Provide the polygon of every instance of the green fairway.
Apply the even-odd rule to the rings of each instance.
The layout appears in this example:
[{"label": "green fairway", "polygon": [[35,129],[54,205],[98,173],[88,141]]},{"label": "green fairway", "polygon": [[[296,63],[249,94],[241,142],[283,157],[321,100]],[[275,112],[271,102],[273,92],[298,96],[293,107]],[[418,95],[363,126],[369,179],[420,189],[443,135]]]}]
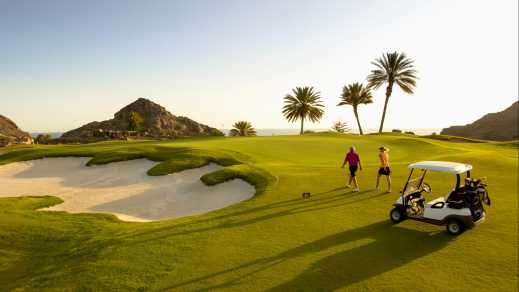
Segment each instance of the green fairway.
[{"label": "green fairway", "polygon": [[[178,290],[295,291],[336,290],[482,290],[516,291],[518,287],[518,143],[463,143],[405,135],[366,135],[312,134],[302,136],[184,139],[173,141],[111,142],[83,145],[19,146],[0,151],[0,165],[17,161],[60,156],[92,156],[91,165],[144,157],[162,163],[147,171],[151,175],[161,175],[215,162],[227,167],[203,177],[205,184],[215,184],[233,178],[243,178],[257,187],[255,198],[204,215],[147,223],[123,222],[108,214],[70,214],[63,212],[41,212],[34,209],[62,202],[51,194],[46,197],[0,198],[0,290],[77,290],[82,291],[137,290]],[[408,220],[396,225],[390,223],[388,215],[408,175],[407,164],[422,160],[445,160],[473,164],[473,177],[487,176],[492,204],[487,210],[487,221],[457,237],[449,236],[443,227]],[[364,168],[358,175],[361,191],[355,194],[345,187],[347,181],[346,170],[339,168],[349,145],[357,146]],[[394,192],[386,195],[384,179],[381,192],[374,189],[378,165],[377,148],[381,145],[389,147]],[[455,175],[432,174],[425,177],[433,192],[425,196],[430,199],[445,195],[455,184]],[[301,200],[301,192],[312,192],[311,199]]]}]

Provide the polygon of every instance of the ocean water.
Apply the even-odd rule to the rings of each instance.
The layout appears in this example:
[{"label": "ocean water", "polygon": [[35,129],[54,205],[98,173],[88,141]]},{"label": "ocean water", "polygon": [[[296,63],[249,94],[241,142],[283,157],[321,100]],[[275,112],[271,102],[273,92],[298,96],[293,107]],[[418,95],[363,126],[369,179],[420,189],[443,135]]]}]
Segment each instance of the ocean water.
[{"label": "ocean water", "polygon": [[[267,129],[256,129],[257,135],[260,136],[266,136],[287,135],[298,135],[300,131],[299,129],[277,129],[273,128],[271,129],[265,128]],[[413,132],[417,135],[429,135],[433,133],[439,134],[442,128],[418,128],[414,129],[410,128],[399,128],[402,132],[409,131]],[[315,128],[309,128],[309,130],[317,132],[325,131],[329,131],[331,129]],[[364,130],[365,134],[378,132],[378,129],[373,128],[371,129],[369,128]],[[224,133],[228,134],[229,129],[223,129]],[[390,132],[393,129],[386,129],[383,131]],[[356,131],[351,131],[351,133],[359,133]]]},{"label": "ocean water", "polygon": [[[288,135],[299,135],[299,129],[281,128],[265,128],[263,129],[256,129],[258,136],[265,136]],[[414,129],[410,128],[399,128],[403,131],[411,131],[418,135],[429,135],[435,132],[435,133],[439,134],[442,128],[418,128]],[[50,134],[52,138],[59,138],[64,132],[34,132],[30,134],[35,137],[39,134]],[[316,128],[305,129],[317,132],[323,131],[327,131],[330,129]],[[374,128],[371,129],[369,128],[364,130],[365,133],[375,133],[379,130]],[[228,134],[230,129],[224,129],[223,132]],[[386,129],[384,130],[390,132],[392,129]],[[353,134],[358,132],[352,131]]]}]

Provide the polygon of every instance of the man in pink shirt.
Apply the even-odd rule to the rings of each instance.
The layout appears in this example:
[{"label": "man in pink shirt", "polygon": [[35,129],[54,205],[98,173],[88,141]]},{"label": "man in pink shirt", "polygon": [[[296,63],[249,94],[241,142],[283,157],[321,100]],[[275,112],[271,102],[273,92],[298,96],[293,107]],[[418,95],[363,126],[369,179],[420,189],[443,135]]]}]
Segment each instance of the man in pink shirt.
[{"label": "man in pink shirt", "polygon": [[358,192],[360,191],[357,180],[356,175],[356,171],[359,170],[357,169],[362,170],[361,161],[360,162],[360,157],[353,146],[351,146],[349,151],[346,155],[346,156],[341,167],[344,168],[345,164],[349,164],[350,176],[349,180],[348,187],[350,187],[353,180],[353,182],[355,187],[353,190],[354,192]]}]

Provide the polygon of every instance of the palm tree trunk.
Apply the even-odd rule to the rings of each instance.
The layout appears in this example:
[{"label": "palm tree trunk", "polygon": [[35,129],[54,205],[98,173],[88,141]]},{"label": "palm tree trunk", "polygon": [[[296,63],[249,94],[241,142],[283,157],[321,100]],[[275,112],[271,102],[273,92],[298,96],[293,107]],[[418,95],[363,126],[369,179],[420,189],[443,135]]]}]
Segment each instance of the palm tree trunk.
[{"label": "palm tree trunk", "polygon": [[392,83],[389,83],[386,89],[386,95],[383,112],[381,121],[379,131],[379,133],[382,133],[383,129],[384,122],[387,109],[388,102],[392,92]]},{"label": "palm tree trunk", "polygon": [[301,120],[301,124],[300,135],[303,135],[304,131],[304,117],[302,117]]},{"label": "palm tree trunk", "polygon": [[361,127],[360,121],[358,115],[357,108],[355,105],[353,108],[355,117],[356,117],[357,122],[360,134],[361,135],[363,135],[363,131]]}]

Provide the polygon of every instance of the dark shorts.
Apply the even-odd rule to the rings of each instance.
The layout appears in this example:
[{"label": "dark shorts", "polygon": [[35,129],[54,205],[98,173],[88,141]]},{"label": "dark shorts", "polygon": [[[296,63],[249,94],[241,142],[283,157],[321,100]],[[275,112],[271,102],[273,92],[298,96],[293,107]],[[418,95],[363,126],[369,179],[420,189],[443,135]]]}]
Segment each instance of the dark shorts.
[{"label": "dark shorts", "polygon": [[382,167],[380,168],[379,169],[378,174],[381,175],[390,175],[391,171],[389,167]]},{"label": "dark shorts", "polygon": [[349,166],[350,174],[353,178],[354,177],[356,176],[356,172],[358,168],[358,166],[356,165],[351,165]]}]

